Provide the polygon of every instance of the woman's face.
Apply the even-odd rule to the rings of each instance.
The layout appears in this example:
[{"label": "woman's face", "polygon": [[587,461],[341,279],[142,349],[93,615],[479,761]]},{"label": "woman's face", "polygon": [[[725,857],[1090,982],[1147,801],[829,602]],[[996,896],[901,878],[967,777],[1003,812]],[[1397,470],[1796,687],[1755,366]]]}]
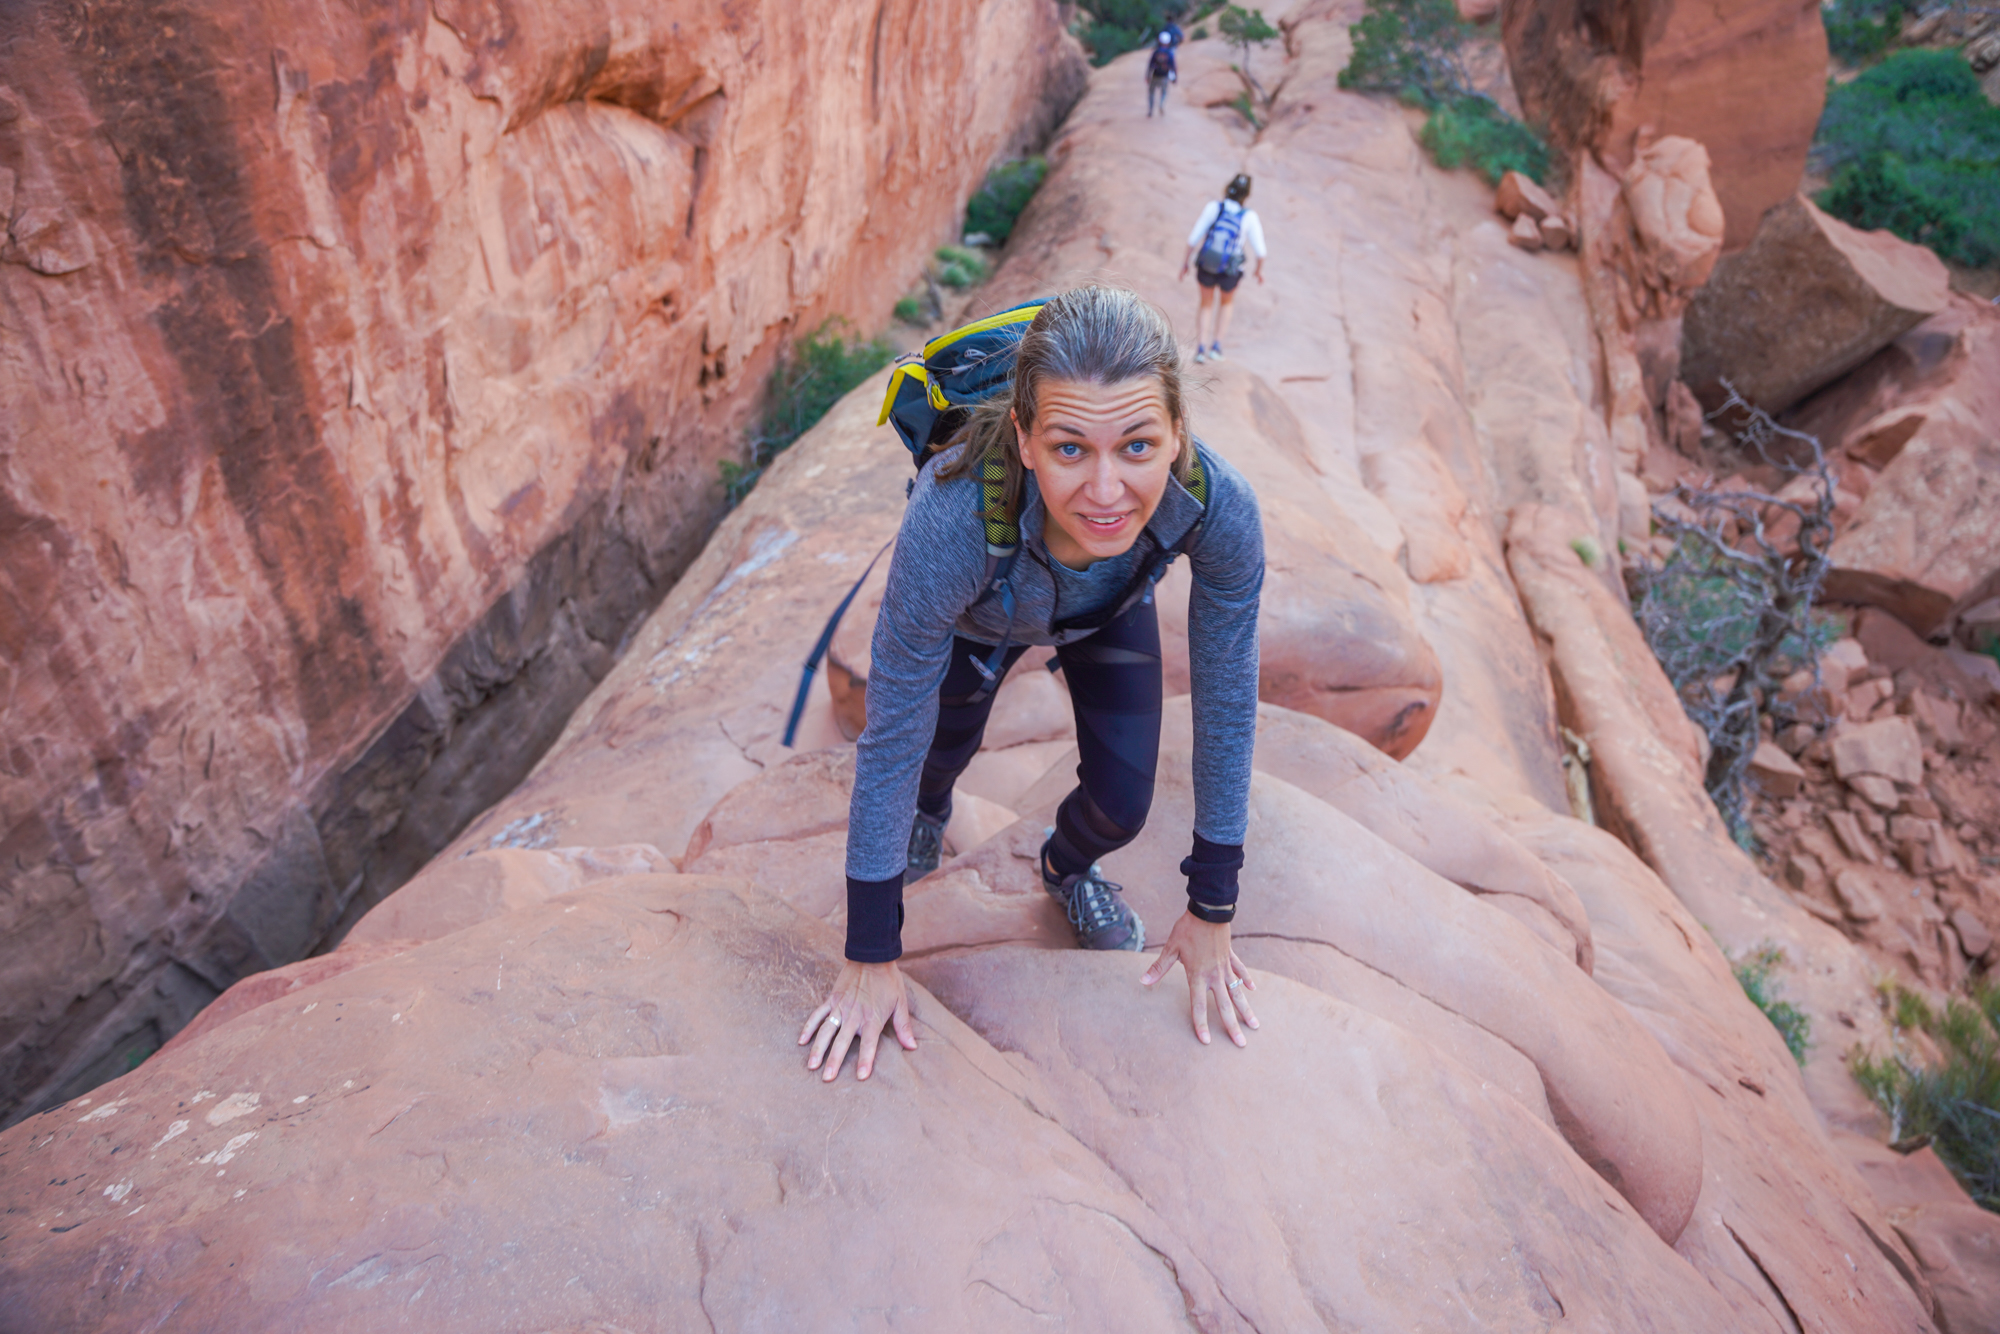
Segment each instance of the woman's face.
[{"label": "woman's face", "polygon": [[1033,431],[1023,432],[1015,421],[1023,464],[1034,474],[1048,514],[1044,539],[1051,556],[1073,569],[1127,552],[1152,517],[1165,491],[1181,443],[1158,378],[1145,377],[1108,385],[1051,380],[1042,384]]}]

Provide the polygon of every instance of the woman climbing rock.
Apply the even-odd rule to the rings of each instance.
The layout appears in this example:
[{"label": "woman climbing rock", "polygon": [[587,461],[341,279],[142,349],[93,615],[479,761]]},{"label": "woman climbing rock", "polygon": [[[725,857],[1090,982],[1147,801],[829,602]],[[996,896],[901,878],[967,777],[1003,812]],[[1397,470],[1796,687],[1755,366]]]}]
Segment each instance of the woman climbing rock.
[{"label": "woman climbing rock", "polygon": [[[1187,252],[1178,278],[1184,281],[1192,267],[1196,272],[1201,295],[1195,325],[1195,363],[1223,359],[1222,339],[1233,315],[1234,292],[1241,281],[1246,250],[1256,257],[1255,276],[1260,285],[1264,283],[1265,241],[1258,213],[1247,208],[1252,178],[1239,173],[1227,184],[1223,199],[1208,203],[1188,237]],[[1210,341],[1203,343],[1203,326],[1210,327]]]},{"label": "woman climbing rock", "polygon": [[[834,1080],[852,1043],[862,1079],[871,1072],[886,1023],[906,1050],[916,1047],[901,970],[902,886],[936,868],[956,780],[978,750],[999,681],[1029,645],[1053,645],[1075,711],[1080,783],[1062,803],[1038,857],[1044,888],[1063,908],[1080,948],[1140,951],[1147,930],[1097,864],[1141,832],[1152,800],[1162,709],[1161,647],[1153,589],[1173,557],[1185,553],[1194,574],[1188,614],[1196,805],[1185,908],[1141,981],[1152,986],[1180,962],[1188,977],[1193,1031],[1207,1044],[1209,995],[1232,1042],[1257,1025],[1246,994],[1253,986],[1229,943],[1246,822],[1257,699],[1257,616],[1265,562],[1258,500],[1241,474],[1189,433],[1175,338],[1163,313],[1126,290],[1090,286],[1045,301],[1020,340],[1011,380],[923,463],[902,522],[873,639],[866,728],[859,740],[847,846],[848,921],[845,966],[798,1040],[812,1046],[807,1066]],[[1020,555],[996,597],[988,540],[1017,526]]]}]

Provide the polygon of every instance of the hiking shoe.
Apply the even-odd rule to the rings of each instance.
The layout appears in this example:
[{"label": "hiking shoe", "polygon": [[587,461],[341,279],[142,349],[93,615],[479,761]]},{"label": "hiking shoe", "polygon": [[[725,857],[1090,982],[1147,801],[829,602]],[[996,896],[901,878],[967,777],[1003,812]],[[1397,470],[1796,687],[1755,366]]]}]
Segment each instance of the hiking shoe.
[{"label": "hiking shoe", "polygon": [[1193,355],[1193,363],[1198,365],[1204,363],[1208,358],[1208,353],[1205,347],[1198,345]]},{"label": "hiking shoe", "polygon": [[1143,922],[1121,899],[1122,887],[1105,879],[1099,866],[1094,864],[1084,872],[1054,881],[1048,876],[1045,844],[1042,862],[1045,888],[1064,908],[1080,948],[1096,950],[1122,950],[1136,952],[1144,949],[1145,937]]},{"label": "hiking shoe", "polygon": [[949,820],[949,815],[934,817],[918,809],[915,816],[909,840],[903,883],[909,885],[936,870],[940,863],[944,830]]},{"label": "hiking shoe", "polygon": [[1222,347],[1219,342],[1215,342],[1210,345],[1208,353],[1209,360],[1219,361],[1224,359],[1224,355]]}]

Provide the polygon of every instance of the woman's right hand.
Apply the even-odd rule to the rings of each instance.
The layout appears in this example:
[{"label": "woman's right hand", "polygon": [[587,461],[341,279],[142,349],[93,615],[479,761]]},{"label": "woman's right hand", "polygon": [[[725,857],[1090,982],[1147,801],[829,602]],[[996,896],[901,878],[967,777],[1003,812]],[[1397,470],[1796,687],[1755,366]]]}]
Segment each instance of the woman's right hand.
[{"label": "woman's right hand", "polygon": [[914,1051],[918,1047],[911,1024],[906,987],[897,963],[868,964],[846,961],[825,1002],[813,1012],[799,1038],[799,1045],[813,1045],[807,1064],[809,1071],[824,1068],[823,1081],[836,1080],[850,1045],[859,1039],[857,1077],[864,1080],[871,1075],[884,1025],[893,1021],[897,1040],[905,1050]]}]

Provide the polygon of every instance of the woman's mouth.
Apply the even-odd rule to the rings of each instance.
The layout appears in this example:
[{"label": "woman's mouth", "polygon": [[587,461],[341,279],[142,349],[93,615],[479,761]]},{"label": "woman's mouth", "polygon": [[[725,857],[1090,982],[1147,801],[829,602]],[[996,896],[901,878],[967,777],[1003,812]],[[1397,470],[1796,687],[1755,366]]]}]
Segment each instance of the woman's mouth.
[{"label": "woman's mouth", "polygon": [[1080,516],[1091,530],[1103,532],[1112,532],[1123,526],[1129,515],[1124,514],[1108,515],[1086,515]]}]

